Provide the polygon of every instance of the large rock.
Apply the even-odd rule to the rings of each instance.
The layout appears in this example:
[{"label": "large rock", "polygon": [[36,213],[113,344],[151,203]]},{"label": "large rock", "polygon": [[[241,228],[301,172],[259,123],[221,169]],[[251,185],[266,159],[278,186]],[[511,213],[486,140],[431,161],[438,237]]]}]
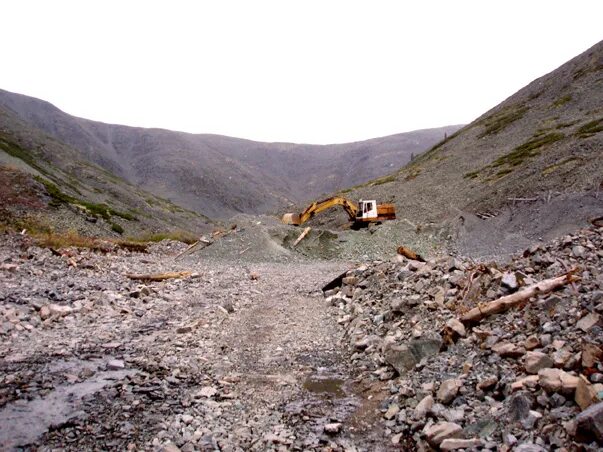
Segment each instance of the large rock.
[{"label": "large rock", "polygon": [[461,435],[462,430],[461,426],[455,423],[449,422],[439,422],[430,426],[426,426],[423,431],[425,435],[427,440],[432,446],[436,447],[440,445],[444,440],[451,438],[455,438]]},{"label": "large rock", "polygon": [[435,355],[439,352],[442,345],[442,341],[440,337],[436,338],[420,339],[413,340],[405,344],[397,345],[389,345],[385,352],[385,358],[387,362],[395,368],[397,372],[401,375],[415,367],[423,358]]},{"label": "large rock", "polygon": [[603,402],[599,402],[585,410],[576,417],[576,429],[575,436],[578,441],[585,442],[597,441],[599,444],[603,444]]},{"label": "large rock", "polygon": [[423,419],[431,411],[434,404],[434,400],[433,396],[429,395],[421,400],[415,408],[414,415],[416,419]]},{"label": "large rock", "polygon": [[524,366],[527,373],[532,374],[537,374],[541,369],[553,367],[553,361],[547,354],[540,352],[532,351],[528,351],[525,356]]},{"label": "large rock", "polygon": [[552,368],[545,368],[547,369],[542,369],[538,372],[539,382],[540,386],[548,392],[560,392],[566,394],[573,394],[579,382],[579,378],[568,373],[560,369]]}]

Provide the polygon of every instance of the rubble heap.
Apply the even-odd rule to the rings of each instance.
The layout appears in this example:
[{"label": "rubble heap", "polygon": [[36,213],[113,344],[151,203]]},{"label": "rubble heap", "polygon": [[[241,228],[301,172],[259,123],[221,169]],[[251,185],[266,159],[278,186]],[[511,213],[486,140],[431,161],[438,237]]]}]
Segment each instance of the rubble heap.
[{"label": "rubble heap", "polygon": [[[480,264],[452,257],[422,262],[402,258],[397,263],[377,262],[348,271],[340,287],[325,292],[328,302],[340,308],[339,323],[345,328],[345,339],[356,352],[350,358],[367,378],[385,380],[390,393],[381,408],[393,445],[410,436],[424,450],[454,450],[461,449],[538,451],[543,450],[599,450],[597,444],[603,444],[603,368],[601,361],[603,338],[603,228],[593,228],[544,244],[533,246],[504,266]],[[469,310],[544,280],[566,274],[572,271],[576,279],[556,291],[527,299],[519,306],[470,324],[461,320]]]}]

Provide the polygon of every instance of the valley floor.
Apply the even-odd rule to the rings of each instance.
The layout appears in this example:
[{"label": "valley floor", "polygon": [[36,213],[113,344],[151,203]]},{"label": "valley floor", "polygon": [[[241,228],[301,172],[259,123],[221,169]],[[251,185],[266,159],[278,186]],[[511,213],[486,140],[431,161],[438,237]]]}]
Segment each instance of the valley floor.
[{"label": "valley floor", "polygon": [[[175,262],[174,257],[186,246],[170,241],[156,245],[149,254],[124,252],[101,254],[78,250],[59,256],[46,249],[28,246],[27,238],[3,236],[0,246],[0,317],[3,321],[0,357],[0,449],[53,450],[274,450],[306,449],[335,450],[382,450],[388,448],[377,413],[380,389],[357,380],[341,342],[342,328],[336,323],[335,308],[326,305],[319,287],[350,267],[344,263],[232,265],[193,255]],[[192,271],[189,277],[142,285],[127,278],[126,273],[154,273],[169,271]]]}]

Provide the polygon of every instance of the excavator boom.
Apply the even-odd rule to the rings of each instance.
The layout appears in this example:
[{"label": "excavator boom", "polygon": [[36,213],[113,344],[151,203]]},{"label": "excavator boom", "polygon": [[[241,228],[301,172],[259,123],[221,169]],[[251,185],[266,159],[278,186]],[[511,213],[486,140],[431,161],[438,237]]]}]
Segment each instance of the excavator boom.
[{"label": "excavator boom", "polygon": [[311,219],[318,213],[335,206],[342,206],[348,215],[351,222],[357,225],[360,225],[383,220],[395,219],[395,209],[393,204],[383,204],[377,205],[376,201],[372,200],[362,200],[357,204],[343,197],[335,196],[319,201],[312,202],[301,214],[289,213],[285,214],[282,219],[283,223],[287,224],[300,225]]},{"label": "excavator boom", "polygon": [[288,213],[283,216],[283,223],[287,224],[300,225],[311,219],[318,213],[335,206],[342,206],[348,215],[351,221],[355,220],[358,208],[354,203],[342,197],[331,197],[320,201],[316,201],[312,203],[300,214]]}]

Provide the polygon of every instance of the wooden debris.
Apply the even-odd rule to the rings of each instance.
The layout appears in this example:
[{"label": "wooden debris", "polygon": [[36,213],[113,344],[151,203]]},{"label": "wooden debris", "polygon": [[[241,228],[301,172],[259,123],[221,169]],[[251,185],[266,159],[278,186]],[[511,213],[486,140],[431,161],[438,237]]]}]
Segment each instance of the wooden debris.
[{"label": "wooden debris", "polygon": [[504,312],[513,307],[528,301],[532,297],[550,292],[564,285],[580,280],[580,278],[572,274],[577,270],[575,269],[566,274],[554,278],[548,279],[527,287],[515,293],[505,296],[481,306],[472,309],[463,315],[460,320],[465,323],[477,322],[493,314]]},{"label": "wooden debris", "polygon": [[227,231],[223,230],[219,230],[212,233],[209,239],[205,237],[201,237],[199,241],[195,242],[186,249],[179,254],[175,256],[174,260],[176,260],[195,251],[203,249],[211,245],[220,239],[231,234],[236,231],[237,225],[233,224]]},{"label": "wooden debris", "polygon": [[132,252],[136,252],[147,253],[148,251],[148,243],[144,243],[125,241],[119,241],[114,244],[119,248]]},{"label": "wooden debris", "polygon": [[311,229],[311,227],[306,227],[303,231],[295,241],[292,246],[294,248],[299,244],[301,240],[302,240],[307,236]]},{"label": "wooden debris", "polygon": [[399,246],[397,250],[397,253],[409,259],[418,261],[423,262],[425,262],[424,258],[417,254],[413,251],[403,246]]},{"label": "wooden debris", "polygon": [[172,272],[153,274],[127,274],[126,276],[132,280],[149,281],[163,281],[168,279],[172,279],[183,278],[191,275],[193,273],[189,271],[183,271],[179,272]]}]

